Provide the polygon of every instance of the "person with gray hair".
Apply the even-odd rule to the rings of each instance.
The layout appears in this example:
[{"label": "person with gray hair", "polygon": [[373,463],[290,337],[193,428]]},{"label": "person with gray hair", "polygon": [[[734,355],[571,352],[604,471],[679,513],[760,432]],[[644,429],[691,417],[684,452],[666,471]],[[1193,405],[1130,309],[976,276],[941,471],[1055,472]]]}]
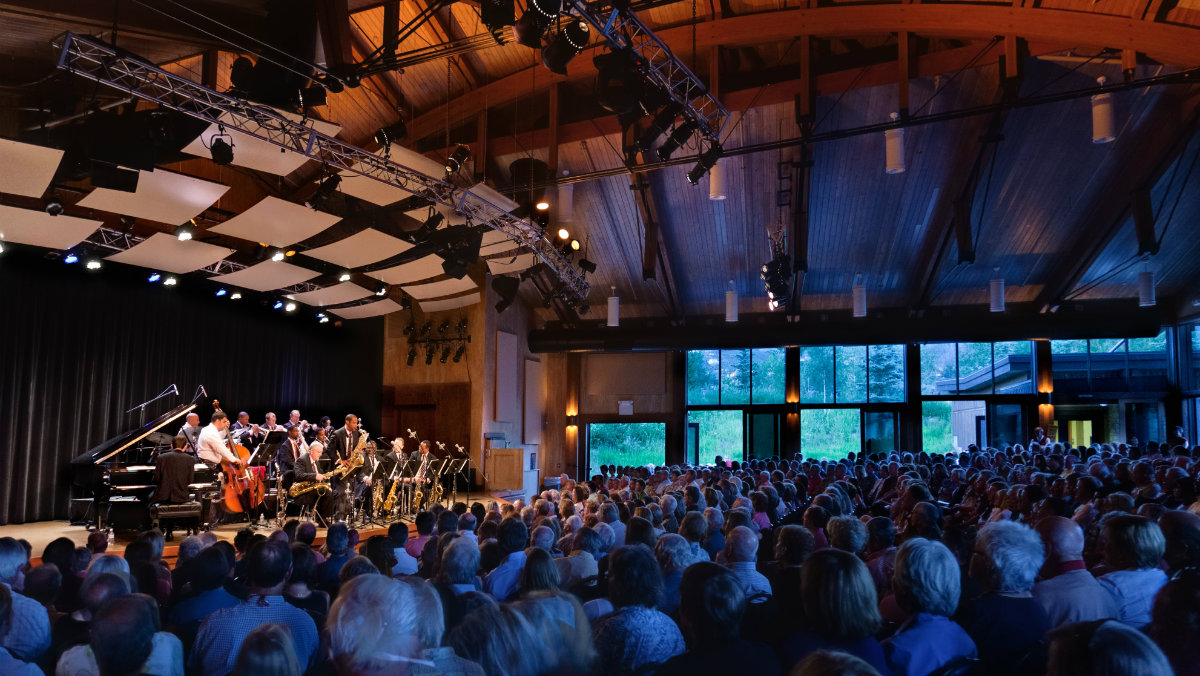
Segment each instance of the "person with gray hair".
[{"label": "person with gray hair", "polygon": [[762,602],[773,593],[768,579],[756,570],[758,541],[756,534],[745,526],[737,526],[730,531],[725,544],[724,555],[726,566],[736,574],[749,603]]},{"label": "person with gray hair", "polygon": [[910,617],[893,636],[882,644],[889,671],[897,676],[925,676],[960,658],[974,658],[977,653],[975,643],[963,628],[950,619],[958,605],[961,593],[960,570],[953,554],[942,542],[917,537],[906,541],[897,551],[892,585],[897,603]]},{"label": "person with gray hair", "polygon": [[546,526],[538,526],[531,531],[529,546],[545,550],[553,556],[555,544],[555,532],[550,528]]},{"label": "person with gray hair", "polygon": [[[464,676],[483,676],[484,672],[479,664],[459,657],[451,647],[442,646],[442,640],[446,627],[442,604],[439,598],[439,593],[434,586],[414,575],[398,580],[410,588],[416,608],[415,617],[415,632],[418,642],[419,660],[433,664],[433,673],[442,674],[454,674]],[[400,671],[399,665],[393,665],[392,673]]]},{"label": "person with gray hair", "polygon": [[1046,548],[1046,560],[1041,570],[1041,580],[1033,587],[1033,595],[1047,612],[1053,627],[1076,622],[1084,622],[1117,617],[1117,609],[1112,597],[1086,568],[1083,558],[1084,532],[1075,522],[1063,517],[1052,516],[1041,519],[1035,526]]},{"label": "person with gray hair", "polygon": [[419,611],[416,595],[408,584],[380,575],[360,575],[343,584],[329,614],[325,629],[331,663],[337,674],[344,676],[384,675],[408,668],[420,657],[422,645],[417,624]]},{"label": "person with gray hair", "polygon": [[1118,621],[1102,620],[1090,622],[1067,624],[1050,633],[1046,676],[1167,676],[1173,673],[1172,666],[1163,651],[1153,640],[1141,632]]},{"label": "person with gray hair", "polygon": [[13,586],[29,560],[28,552],[17,539],[3,536],[0,540],[0,584],[9,589],[11,594],[11,617],[8,630],[0,639],[0,646],[9,650],[14,656],[23,661],[36,662],[51,645],[51,632],[47,610],[40,603],[17,592]]},{"label": "person with gray hair", "polygon": [[725,544],[725,538],[722,531],[725,522],[723,514],[721,510],[714,507],[710,507],[705,509],[703,513],[708,525],[708,532],[706,540],[704,544],[704,548],[708,553],[711,560],[715,560],[718,553],[723,551]]},{"label": "person with gray hair", "polygon": [[471,591],[482,591],[482,585],[476,574],[479,568],[480,554],[478,546],[465,538],[457,538],[449,543],[442,555],[437,582],[446,586],[455,596]]},{"label": "person with gray hair", "polygon": [[829,540],[832,547],[857,555],[863,551],[867,540],[867,530],[865,524],[857,518],[852,516],[838,516],[830,519],[826,527]]},{"label": "person with gray hair", "polygon": [[970,576],[984,592],[982,596],[964,603],[957,616],[959,622],[975,642],[981,659],[991,664],[1002,673],[1020,673],[1027,667],[1043,660],[1039,643],[1050,627],[1050,620],[1042,606],[1031,594],[1035,578],[1045,559],[1044,547],[1038,534],[1026,525],[1013,521],[997,521],[985,525],[978,533],[969,567]]},{"label": "person with gray hair", "polygon": [[663,612],[673,616],[680,605],[680,586],[685,568],[697,561],[690,545],[682,535],[667,533],[657,540],[653,552],[663,574],[663,599],[658,608]]},{"label": "person with gray hair", "polygon": [[1111,572],[1099,578],[1099,583],[1112,595],[1117,607],[1117,619],[1137,629],[1149,624],[1155,595],[1167,582],[1167,576],[1158,565],[1165,551],[1166,541],[1158,524],[1139,516],[1120,514],[1103,521],[1104,561]]},{"label": "person with gray hair", "polygon": [[616,504],[612,502],[606,502],[600,506],[598,514],[601,522],[607,524],[613,531],[613,539],[609,546],[609,552],[625,544],[626,525],[619,520],[619,510]]},{"label": "person with gray hair", "polygon": [[569,592],[582,582],[588,582],[594,585],[599,572],[597,562],[603,547],[600,535],[593,528],[581,527],[572,538],[571,549],[568,556],[556,559],[555,563],[558,568],[560,577],[560,588]]}]

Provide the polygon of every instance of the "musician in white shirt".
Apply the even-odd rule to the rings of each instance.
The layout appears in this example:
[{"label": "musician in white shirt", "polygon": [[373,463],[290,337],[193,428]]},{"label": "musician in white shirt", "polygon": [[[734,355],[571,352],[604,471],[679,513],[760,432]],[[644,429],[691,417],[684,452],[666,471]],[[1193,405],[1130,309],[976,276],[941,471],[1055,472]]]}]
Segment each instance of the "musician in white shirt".
[{"label": "musician in white shirt", "polygon": [[205,462],[212,464],[219,464],[222,460],[227,461],[236,465],[240,465],[240,459],[231,452],[225,444],[224,435],[229,423],[228,417],[224,412],[218,411],[212,415],[210,424],[206,426],[201,430],[197,444],[198,457]]}]

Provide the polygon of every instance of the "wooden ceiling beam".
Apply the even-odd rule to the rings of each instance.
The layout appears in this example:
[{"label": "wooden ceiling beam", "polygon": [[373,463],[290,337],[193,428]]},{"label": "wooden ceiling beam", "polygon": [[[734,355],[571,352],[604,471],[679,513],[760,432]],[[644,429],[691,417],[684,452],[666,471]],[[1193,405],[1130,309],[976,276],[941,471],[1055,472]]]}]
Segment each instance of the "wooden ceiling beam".
[{"label": "wooden ceiling beam", "polygon": [[[450,43],[456,38],[447,19],[446,13],[450,12],[450,7],[444,7],[433,12],[430,20],[426,25],[432,30],[438,41],[442,44]],[[467,83],[469,92],[479,87],[482,79],[471,64],[467,63],[464,58],[450,57],[451,61]],[[418,13],[428,12],[430,6],[428,0],[413,0]]]},{"label": "wooden ceiling beam", "polygon": [[327,67],[333,70],[353,62],[353,43],[348,4],[348,0],[318,0],[317,12],[321,38]]},{"label": "wooden ceiling beam", "polygon": [[[118,36],[178,42],[204,47],[230,49],[228,44],[191,28],[171,17],[130,0],[117,0],[113,2],[82,2],[78,0],[0,0],[0,16],[9,15],[51,21],[69,26],[74,30],[85,30],[96,33],[111,33],[116,18]],[[265,12],[244,11],[237,3],[220,3],[188,0],[188,7],[202,15],[220,23],[235,26],[238,30],[258,38],[264,37],[267,29]],[[193,19],[177,11],[166,10],[173,14],[180,13],[182,18]]]},{"label": "wooden ceiling beam", "polygon": [[[1038,7],[980,6],[963,7],[952,4],[911,4],[887,5],[839,5],[784,10],[724,18],[695,25],[695,47],[706,50],[718,46],[746,46],[789,41],[800,35],[835,37],[893,33],[900,29],[917,35],[990,39],[999,32],[1033,42],[1049,42],[1096,48],[1135,49],[1160,62],[1181,66],[1200,65],[1200,27],[1163,24],[1124,17]],[[597,74],[590,58],[575,58],[568,77],[552,73],[538,64],[471,91],[448,104],[463,115],[477,114],[487,105],[503,105],[547,88],[555,82],[588,80]],[[657,30],[656,35],[678,54],[691,49],[692,24]],[[417,117],[411,127],[414,138],[422,138],[439,129],[444,117],[440,106]]]}]

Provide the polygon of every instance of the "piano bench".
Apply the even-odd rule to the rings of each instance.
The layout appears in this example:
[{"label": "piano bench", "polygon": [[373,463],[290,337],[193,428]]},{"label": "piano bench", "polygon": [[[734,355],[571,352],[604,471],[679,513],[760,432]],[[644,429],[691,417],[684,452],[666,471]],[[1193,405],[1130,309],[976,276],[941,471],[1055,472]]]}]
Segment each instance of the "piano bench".
[{"label": "piano bench", "polygon": [[202,506],[200,502],[190,502],[179,504],[158,504],[150,507],[150,515],[153,522],[153,526],[165,532],[168,528],[164,527],[164,523],[174,526],[176,522],[184,522],[184,527],[198,532],[201,522]]}]

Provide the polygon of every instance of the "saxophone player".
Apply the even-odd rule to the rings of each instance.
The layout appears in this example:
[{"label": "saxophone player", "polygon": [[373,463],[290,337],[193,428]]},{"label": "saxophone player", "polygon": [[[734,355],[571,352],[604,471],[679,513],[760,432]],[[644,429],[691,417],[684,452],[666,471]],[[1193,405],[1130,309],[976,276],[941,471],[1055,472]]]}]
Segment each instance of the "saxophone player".
[{"label": "saxophone player", "polygon": [[419,453],[420,465],[418,470],[412,480],[416,485],[416,491],[423,493],[422,498],[418,504],[413,505],[413,509],[422,509],[429,504],[431,496],[431,480],[429,476],[429,462],[434,459],[430,452],[430,442],[427,440],[422,440],[419,445],[418,449]]},{"label": "saxophone player", "polygon": [[[319,470],[319,461],[323,452],[323,446],[314,442],[309,448],[307,452],[299,457],[296,462],[294,470],[295,482],[322,482],[327,478]],[[315,491],[294,498],[297,505],[310,507],[323,516],[328,518],[332,495]]]},{"label": "saxophone player", "polygon": [[[334,432],[326,447],[327,452],[336,465],[344,466],[349,464],[360,439],[359,420],[355,414],[347,414],[345,418],[345,425]],[[338,513],[344,513],[349,510],[350,496],[347,490],[349,482],[345,476],[335,477],[330,481]]]},{"label": "saxophone player", "polygon": [[369,509],[371,505],[373,487],[375,483],[381,481],[376,475],[380,462],[376,454],[376,443],[368,440],[364,448],[363,465],[353,479],[355,485],[354,492],[354,499],[356,503],[366,499],[364,507]]}]

